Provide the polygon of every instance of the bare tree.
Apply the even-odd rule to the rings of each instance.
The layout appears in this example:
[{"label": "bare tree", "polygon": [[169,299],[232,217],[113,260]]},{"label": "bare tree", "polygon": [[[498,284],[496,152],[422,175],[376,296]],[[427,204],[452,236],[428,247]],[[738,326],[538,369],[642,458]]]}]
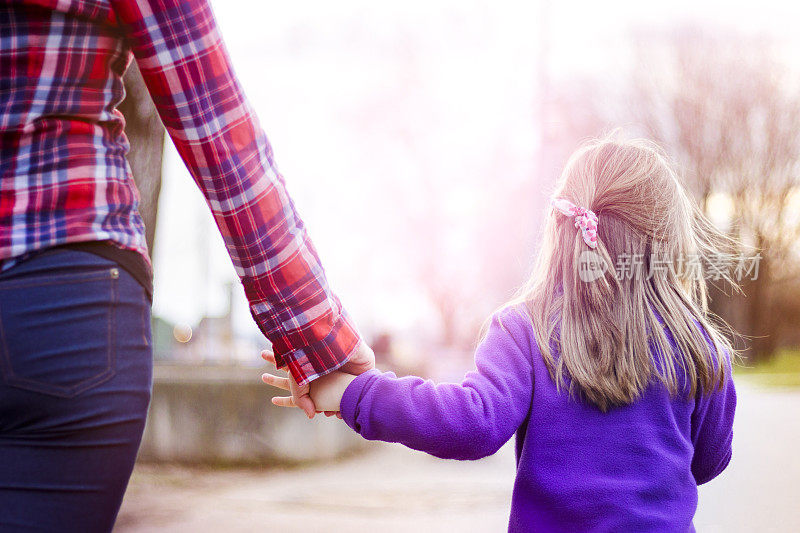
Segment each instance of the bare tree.
[{"label": "bare tree", "polygon": [[752,338],[748,352],[751,359],[768,358],[774,353],[792,316],[798,318],[798,306],[788,295],[797,291],[798,270],[797,261],[800,218],[796,216],[800,176],[800,99],[795,74],[781,61],[775,44],[762,39],[734,34],[708,34],[693,28],[685,28],[668,35],[640,38],[637,42],[638,59],[634,77],[634,114],[648,129],[650,134],[670,148],[684,167],[688,184],[707,214],[712,215],[710,201],[717,195],[730,203],[729,232],[760,252],[761,258],[757,279],[743,279],[746,298],[718,298],[715,304],[716,311]]}]

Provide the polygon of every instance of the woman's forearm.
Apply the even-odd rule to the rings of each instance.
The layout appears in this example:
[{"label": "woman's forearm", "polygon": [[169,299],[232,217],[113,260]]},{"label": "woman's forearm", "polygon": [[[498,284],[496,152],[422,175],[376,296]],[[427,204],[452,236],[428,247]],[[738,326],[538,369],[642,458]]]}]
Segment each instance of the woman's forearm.
[{"label": "woman's forearm", "polygon": [[274,162],[271,146],[239,83],[207,0],[111,0],[112,8],[129,42],[156,108],[177,150],[206,199],[249,301],[251,313],[262,332],[270,339],[279,366],[286,364],[299,384],[341,367],[362,340],[329,285],[323,267]]}]

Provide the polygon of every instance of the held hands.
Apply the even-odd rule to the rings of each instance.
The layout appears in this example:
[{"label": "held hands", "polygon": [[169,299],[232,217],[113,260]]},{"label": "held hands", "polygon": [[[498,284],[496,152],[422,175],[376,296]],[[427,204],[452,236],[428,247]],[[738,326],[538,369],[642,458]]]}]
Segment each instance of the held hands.
[{"label": "held hands", "polygon": [[[272,403],[279,406],[288,407],[297,407],[303,410],[309,419],[313,418],[316,412],[324,411],[327,416],[337,415],[340,419],[340,402],[345,390],[355,376],[374,368],[374,353],[363,341],[347,362],[340,370],[318,378],[309,385],[299,386],[291,375],[284,377],[277,376],[270,374],[263,374],[262,379],[265,383],[290,392],[291,396],[283,397],[279,396],[272,398]],[[268,350],[264,350],[261,355],[264,359],[274,365],[276,364],[274,354]]]}]

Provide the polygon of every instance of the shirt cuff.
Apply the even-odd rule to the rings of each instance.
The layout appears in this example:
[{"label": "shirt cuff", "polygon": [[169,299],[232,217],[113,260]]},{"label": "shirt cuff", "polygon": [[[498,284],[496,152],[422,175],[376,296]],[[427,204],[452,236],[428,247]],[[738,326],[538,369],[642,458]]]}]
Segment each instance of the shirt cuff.
[{"label": "shirt cuff", "polygon": [[343,312],[332,325],[329,332],[324,337],[293,349],[279,340],[272,343],[279,369],[285,366],[299,385],[303,385],[313,380],[336,370],[345,364],[363,341],[347,313]]},{"label": "shirt cuff", "polygon": [[363,395],[364,389],[369,382],[374,378],[380,375],[381,371],[377,369],[372,369],[357,376],[347,387],[342,397],[340,404],[340,411],[343,421],[357,433],[361,433],[361,428],[356,421],[358,413],[358,404]]}]

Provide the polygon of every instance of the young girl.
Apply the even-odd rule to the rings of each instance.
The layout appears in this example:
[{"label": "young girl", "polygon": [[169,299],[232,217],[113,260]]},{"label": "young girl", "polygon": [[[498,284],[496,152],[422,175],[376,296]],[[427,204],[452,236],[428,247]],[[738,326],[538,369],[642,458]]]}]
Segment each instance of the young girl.
[{"label": "young girl", "polygon": [[[434,382],[372,370],[357,377],[337,372],[312,382],[311,394],[319,410],[338,410],[346,423],[366,439],[397,442],[442,458],[477,459],[493,454],[516,432],[517,472],[511,505],[509,531],[690,531],[697,504],[697,486],[717,476],[729,463],[736,396],[731,376],[731,346],[707,311],[703,274],[708,262],[724,257],[724,247],[730,243],[694,207],[663,154],[651,142],[599,140],[577,151],[566,166],[547,217],[545,238],[535,273],[517,300],[495,315],[475,355],[476,368],[459,384]],[[264,380],[285,387],[279,377]]]}]

